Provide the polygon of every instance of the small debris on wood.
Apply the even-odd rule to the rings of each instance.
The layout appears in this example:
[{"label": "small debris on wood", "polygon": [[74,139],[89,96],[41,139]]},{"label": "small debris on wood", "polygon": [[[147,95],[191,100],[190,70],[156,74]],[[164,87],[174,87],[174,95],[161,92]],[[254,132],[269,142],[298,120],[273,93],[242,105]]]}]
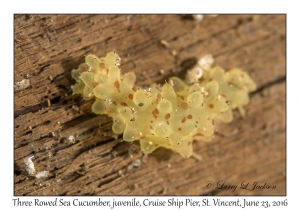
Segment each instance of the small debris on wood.
[{"label": "small debris on wood", "polygon": [[30,85],[30,80],[28,79],[24,79],[19,82],[15,82],[14,88],[16,92],[17,89],[18,90],[22,90],[26,88]]},{"label": "small debris on wood", "polygon": [[204,15],[199,14],[196,14],[192,15],[195,20],[200,22],[201,21],[203,20]]},{"label": "small debris on wood", "polygon": [[47,103],[48,107],[51,107],[51,103],[50,99],[47,99]]},{"label": "small debris on wood", "polygon": [[192,157],[199,161],[202,161],[202,157],[199,155],[193,152]]},{"label": "small debris on wood", "polygon": [[68,137],[69,142],[74,143],[75,143],[75,137],[72,135]]},{"label": "small debris on wood", "polygon": [[162,39],[160,43],[167,48],[169,47],[169,43],[167,41],[163,40]]},{"label": "small debris on wood", "polygon": [[49,173],[49,171],[43,171],[36,173],[35,167],[33,162],[32,159],[35,156],[30,156],[25,158],[23,159],[25,160],[23,160],[26,166],[26,170],[29,176],[35,176],[35,178],[40,179],[40,178],[44,178],[48,177]]},{"label": "small debris on wood", "polygon": [[213,65],[214,60],[211,54],[207,54],[199,59],[197,63],[192,69],[187,71],[186,78],[186,82],[189,84],[197,83],[200,78],[202,77],[203,73],[203,71],[207,71],[211,69],[212,63]]},{"label": "small debris on wood", "polygon": [[202,69],[207,71],[210,70],[212,65],[214,61],[213,56],[210,54],[208,54],[204,56],[199,59],[198,62],[199,67],[202,68]]},{"label": "small debris on wood", "polygon": [[186,82],[189,84],[197,83],[199,79],[200,79],[203,73],[201,68],[197,67],[195,67],[192,69],[187,71],[186,78]]},{"label": "small debris on wood", "polygon": [[138,159],[136,160],[132,163],[133,167],[137,167],[140,166],[141,162],[141,161],[142,160]]},{"label": "small debris on wood", "polygon": [[36,174],[36,172],[34,164],[31,159],[35,156],[32,156],[24,158],[24,160],[23,160],[26,166],[26,170],[28,174],[28,175],[32,176]]},{"label": "small debris on wood", "polygon": [[35,175],[35,178],[39,179],[43,178],[47,178],[49,175],[49,171],[42,171],[38,173]]},{"label": "small debris on wood", "polygon": [[79,107],[77,105],[73,105],[72,108],[73,109],[76,111],[79,111]]}]

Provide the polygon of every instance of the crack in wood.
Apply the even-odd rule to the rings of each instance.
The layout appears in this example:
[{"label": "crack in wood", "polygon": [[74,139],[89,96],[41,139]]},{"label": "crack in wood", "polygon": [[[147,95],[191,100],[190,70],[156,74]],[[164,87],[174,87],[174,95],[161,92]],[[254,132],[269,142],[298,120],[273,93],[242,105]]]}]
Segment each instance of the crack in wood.
[{"label": "crack in wood", "polygon": [[279,77],[276,79],[272,81],[270,81],[266,83],[259,86],[254,92],[250,93],[250,98],[253,94],[254,95],[261,92],[262,91],[267,88],[270,88],[272,86],[286,81],[286,76],[282,76],[280,77]]},{"label": "crack in wood", "polygon": [[38,73],[39,76],[44,70],[50,66],[51,66],[51,64],[47,64],[42,67],[41,68],[39,72]]},{"label": "crack in wood", "polygon": [[21,115],[25,115],[31,112],[31,113],[35,113],[41,110],[42,109],[47,107],[47,105],[45,104],[38,104],[33,106],[27,107],[25,107],[20,110],[18,110],[14,111],[14,119],[15,119]]}]

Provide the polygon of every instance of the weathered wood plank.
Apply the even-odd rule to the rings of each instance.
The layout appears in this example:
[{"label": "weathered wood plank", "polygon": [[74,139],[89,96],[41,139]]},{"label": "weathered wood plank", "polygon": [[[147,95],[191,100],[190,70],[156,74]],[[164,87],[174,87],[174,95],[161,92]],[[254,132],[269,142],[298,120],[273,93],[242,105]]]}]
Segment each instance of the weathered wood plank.
[{"label": "weathered wood plank", "polygon": [[[285,175],[286,163],[286,116],[285,57],[286,15],[220,15],[216,17],[206,17],[201,22],[179,15],[15,15],[15,66],[14,77],[16,82],[29,76],[30,86],[22,90],[15,91],[14,113],[15,117],[14,156],[15,166],[14,189],[15,195],[203,195],[207,194],[220,195],[284,195],[286,191],[286,179]],[[120,141],[123,137],[114,135],[111,130],[112,120],[106,116],[95,116],[90,109],[91,102],[84,101],[78,95],[73,95],[70,86],[74,83],[69,72],[84,61],[84,56],[90,52],[102,56],[115,49],[122,58],[122,73],[132,71],[137,74],[138,85],[148,85],[155,82],[163,83],[169,76],[178,75],[182,77],[187,69],[201,56],[210,53],[214,56],[216,64],[226,69],[238,67],[250,73],[259,87],[252,95],[251,102],[246,108],[247,116],[245,120],[235,111],[235,121],[227,125],[219,125],[219,133],[210,143],[194,142],[194,151],[204,159],[200,162],[194,159],[186,159],[165,149],[160,149],[146,157],[139,151],[135,151],[136,145]],[[276,185],[276,189],[252,190],[238,189],[234,190],[216,190],[217,181],[224,182],[228,185],[239,185],[244,181],[266,183]],[[47,170],[51,173],[48,178],[39,180],[28,176],[22,159],[32,154],[37,171]],[[236,135],[223,136],[236,128],[240,131]],[[211,189],[205,187],[209,181],[215,184]],[[161,44],[161,40],[168,42],[168,47]],[[68,138],[74,135],[75,141]]]}]

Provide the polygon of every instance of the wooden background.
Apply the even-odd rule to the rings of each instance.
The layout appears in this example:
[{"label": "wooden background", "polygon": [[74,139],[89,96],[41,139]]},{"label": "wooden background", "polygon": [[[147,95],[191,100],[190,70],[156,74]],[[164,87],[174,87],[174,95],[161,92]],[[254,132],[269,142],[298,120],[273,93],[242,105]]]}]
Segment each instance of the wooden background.
[{"label": "wooden background", "polygon": [[[30,84],[28,88],[14,91],[14,195],[210,195],[286,195],[286,189],[286,15],[231,15],[205,16],[201,22],[194,20],[191,16],[175,15],[14,15],[14,81],[18,82],[28,77]],[[121,69],[123,73],[131,71],[136,72],[138,85],[148,85],[155,82],[162,83],[169,77],[175,75],[182,77],[198,58],[211,52],[215,59],[215,64],[227,69],[238,67],[248,72],[258,85],[258,90],[251,94],[251,102],[246,108],[245,120],[235,110],[233,123],[219,125],[220,134],[215,136],[210,143],[194,142],[194,152],[202,156],[202,162],[192,158],[186,159],[166,149],[160,149],[147,156],[143,155],[135,144],[121,142],[122,136],[116,136],[111,132],[112,118],[93,114],[90,109],[91,101],[84,101],[79,95],[72,95],[71,85],[75,83],[69,72],[84,61],[84,56],[91,52],[101,57],[115,49],[122,59]],[[48,170],[50,174],[48,178],[40,179],[28,176],[23,159],[34,154],[33,162],[38,171]],[[274,189],[261,189],[247,190],[239,188],[243,181],[249,182],[249,188],[255,182],[277,187]],[[217,189],[218,184],[237,185],[237,189]],[[227,135],[236,129],[240,132],[234,135]]]}]

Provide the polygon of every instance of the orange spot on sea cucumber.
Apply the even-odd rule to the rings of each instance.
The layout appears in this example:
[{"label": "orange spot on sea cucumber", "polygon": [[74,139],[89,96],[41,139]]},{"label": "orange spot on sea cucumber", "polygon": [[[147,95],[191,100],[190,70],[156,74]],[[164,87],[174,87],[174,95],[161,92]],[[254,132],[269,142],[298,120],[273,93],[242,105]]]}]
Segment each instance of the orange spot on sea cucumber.
[{"label": "orange spot on sea cucumber", "polygon": [[188,119],[192,119],[192,115],[188,115],[187,117]]},{"label": "orange spot on sea cucumber", "polygon": [[83,67],[80,67],[82,71],[83,72],[87,71],[87,68],[85,66],[81,66]]},{"label": "orange spot on sea cucumber", "polygon": [[205,136],[201,133],[198,133],[193,136]]},{"label": "orange spot on sea cucumber", "polygon": [[128,98],[131,100],[133,100],[133,94],[128,94]]},{"label": "orange spot on sea cucumber", "polygon": [[128,107],[128,105],[124,102],[119,103],[122,105],[120,106]]},{"label": "orange spot on sea cucumber", "polygon": [[212,119],[212,125],[214,125],[214,119]]},{"label": "orange spot on sea cucumber", "polygon": [[209,108],[213,109],[214,107],[214,105],[213,104],[209,104]]},{"label": "orange spot on sea cucumber", "polygon": [[153,115],[156,120],[157,118],[158,113],[159,115],[159,111],[156,107],[152,112]]},{"label": "orange spot on sea cucumber", "polygon": [[184,100],[184,97],[180,95],[176,94],[176,96],[182,98],[180,99]]},{"label": "orange spot on sea cucumber", "polygon": [[111,102],[115,105],[118,104],[114,101]]},{"label": "orange spot on sea cucumber", "polygon": [[186,120],[186,118],[184,117],[181,122],[184,123]]},{"label": "orange spot on sea cucumber", "polygon": [[168,120],[170,117],[170,113],[169,113],[165,115],[165,120]]},{"label": "orange spot on sea cucumber", "polygon": [[118,90],[119,93],[120,91],[120,84],[118,80],[117,79],[114,83],[114,85]]},{"label": "orange spot on sea cucumber", "polygon": [[103,63],[99,63],[99,67],[102,69],[105,69],[105,64]]},{"label": "orange spot on sea cucumber", "polygon": [[186,102],[182,102],[181,104],[181,108],[186,109],[188,108],[188,104]]},{"label": "orange spot on sea cucumber", "polygon": [[109,113],[112,114],[110,113],[115,113],[114,110],[107,106],[105,108],[108,114]]},{"label": "orange spot on sea cucumber", "polygon": [[93,84],[94,89],[99,83],[94,81]]}]

